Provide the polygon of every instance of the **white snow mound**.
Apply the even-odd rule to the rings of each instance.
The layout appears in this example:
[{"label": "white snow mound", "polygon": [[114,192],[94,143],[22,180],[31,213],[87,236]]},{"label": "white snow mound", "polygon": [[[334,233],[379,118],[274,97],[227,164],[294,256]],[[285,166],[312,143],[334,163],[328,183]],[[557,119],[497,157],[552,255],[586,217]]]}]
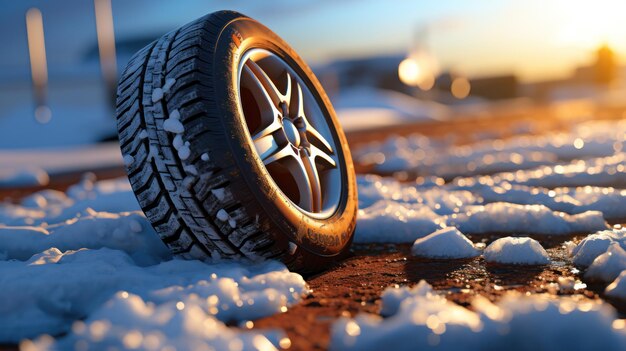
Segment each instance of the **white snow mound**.
[{"label": "white snow mound", "polygon": [[423,238],[417,239],[412,246],[411,252],[415,256],[430,258],[452,259],[469,258],[480,255],[480,250],[476,249],[471,241],[457,229],[453,227],[448,227],[439,230]]},{"label": "white snow mound", "polygon": [[550,260],[547,253],[540,243],[533,239],[525,237],[521,238],[513,237],[504,237],[496,240],[486,247],[483,254],[484,258],[488,262],[504,264],[535,265],[549,264]]}]

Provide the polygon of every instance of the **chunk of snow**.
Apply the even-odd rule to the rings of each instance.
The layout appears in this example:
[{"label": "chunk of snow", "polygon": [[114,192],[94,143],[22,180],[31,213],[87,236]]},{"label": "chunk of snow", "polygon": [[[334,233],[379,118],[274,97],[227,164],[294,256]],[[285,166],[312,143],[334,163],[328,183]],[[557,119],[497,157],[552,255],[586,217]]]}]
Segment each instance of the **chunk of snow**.
[{"label": "chunk of snow", "polygon": [[181,160],[185,160],[189,158],[191,151],[189,147],[189,142],[184,142],[186,143],[179,148],[178,149],[178,153],[179,157]]},{"label": "chunk of snow", "polygon": [[496,240],[486,247],[483,253],[484,258],[488,262],[506,264],[536,265],[549,264],[550,260],[547,253],[540,243],[533,239],[529,238],[505,237]]},{"label": "chunk of snow", "polygon": [[605,294],[610,297],[617,298],[622,300],[626,300],[626,269],[620,273],[620,274],[605,290]]},{"label": "chunk of snow", "polygon": [[614,229],[610,230],[605,230],[587,236],[572,250],[573,262],[576,266],[582,267],[586,267],[592,264],[595,259],[602,254],[607,251],[612,242],[616,242],[620,244],[623,249],[626,249],[626,229]]},{"label": "chunk of snow", "polygon": [[[353,318],[341,318],[332,325],[330,350],[420,350],[424,349],[451,350],[585,350],[595,349],[626,350],[626,331],[612,327],[617,315],[611,306],[595,300],[586,300],[583,304],[575,297],[556,297],[547,294],[527,296],[514,292],[507,292],[495,305],[482,297],[476,297],[471,302],[474,311],[458,305],[437,294],[427,293],[401,295],[402,300],[392,299],[396,312],[384,319],[376,315],[362,313]],[[382,309],[386,308],[384,299]],[[390,306],[389,311],[395,310]]]},{"label": "chunk of snow", "polygon": [[131,155],[127,154],[123,156],[123,161],[125,166],[129,166],[133,164],[134,162],[134,157]]},{"label": "chunk of snow", "polygon": [[139,138],[142,139],[146,139],[148,137],[148,133],[147,131],[142,129],[138,135]]},{"label": "chunk of snow", "polygon": [[175,109],[170,112],[169,117],[171,119],[180,120],[180,114],[178,109]]},{"label": "chunk of snow", "polygon": [[165,83],[162,88],[163,92],[164,93],[166,94],[170,92],[171,87],[175,84],[176,80],[177,79],[171,78],[167,78]]},{"label": "chunk of snow", "polygon": [[597,257],[593,261],[584,274],[584,278],[590,281],[598,281],[608,283],[616,279],[621,272],[626,269],[626,251],[616,242],[611,243],[606,251]]},{"label": "chunk of snow", "polygon": [[163,91],[161,88],[155,88],[152,92],[151,99],[152,103],[155,103],[161,100],[163,97],[164,96]]},{"label": "chunk of snow", "polygon": [[209,155],[206,153],[204,153],[201,155],[201,159],[204,161],[209,161]]},{"label": "chunk of snow", "polygon": [[170,117],[163,122],[163,129],[171,133],[180,134],[184,132],[184,127],[180,120]]},{"label": "chunk of snow", "polygon": [[224,188],[215,188],[217,189],[212,189],[211,191],[216,198],[220,201],[223,201],[226,197],[226,189]]},{"label": "chunk of snow", "polygon": [[174,138],[173,141],[173,145],[176,150],[179,150],[184,144],[184,142],[181,134],[177,134]]},{"label": "chunk of snow", "polygon": [[416,240],[412,247],[411,251],[414,256],[433,258],[444,258],[455,259],[477,257],[481,252],[473,246],[475,245],[457,229],[453,227],[447,227],[439,230],[425,237]]}]

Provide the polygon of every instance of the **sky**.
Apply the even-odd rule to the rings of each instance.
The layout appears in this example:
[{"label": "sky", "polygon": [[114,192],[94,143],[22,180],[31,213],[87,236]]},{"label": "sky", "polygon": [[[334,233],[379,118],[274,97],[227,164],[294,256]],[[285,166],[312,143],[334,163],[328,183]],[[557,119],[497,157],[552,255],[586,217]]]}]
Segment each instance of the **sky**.
[{"label": "sky", "polygon": [[[158,36],[206,13],[221,9],[233,9],[255,18],[283,37],[312,65],[321,64],[338,58],[405,53],[416,47],[426,47],[436,58],[443,69],[450,69],[472,76],[482,76],[515,73],[524,81],[535,81],[566,76],[577,66],[591,62],[593,50],[603,43],[611,44],[621,59],[626,55],[626,23],[623,19],[626,12],[626,1],[621,0],[527,0],[523,1],[399,0],[378,1],[374,0],[277,0],[273,1],[183,0],[112,0],[116,38],[122,39],[140,36]],[[0,3],[0,45],[6,48],[0,56],[0,79],[7,75],[28,75],[29,69],[24,14],[31,7],[40,8],[43,13],[49,71],[52,75],[80,62],[86,50],[94,46],[96,38],[92,0],[20,0]]]}]

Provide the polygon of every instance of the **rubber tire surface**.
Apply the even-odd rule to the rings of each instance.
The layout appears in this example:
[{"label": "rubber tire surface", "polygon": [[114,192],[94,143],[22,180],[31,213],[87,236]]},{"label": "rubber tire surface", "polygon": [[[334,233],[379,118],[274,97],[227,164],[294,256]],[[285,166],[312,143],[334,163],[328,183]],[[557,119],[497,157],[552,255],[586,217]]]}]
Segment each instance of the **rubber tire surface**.
[{"label": "rubber tire surface", "polygon": [[[355,175],[347,143],[331,105],[320,84],[304,61],[278,36],[256,21],[236,12],[220,11],[205,16],[165,35],[136,53],[127,65],[118,85],[117,111],[119,139],[131,185],[141,207],[161,238],[175,254],[197,259],[224,258],[275,258],[283,261],[290,269],[305,273],[319,271],[348,250],[356,225],[357,199]],[[276,54],[296,70],[316,96],[332,130],[341,169],[343,185],[338,210],[329,218],[321,220],[310,217],[298,210],[276,186],[256,153],[239,106],[238,85],[239,58],[250,48],[263,48]],[[163,124],[172,114],[178,114],[184,130],[176,142],[176,134],[165,130]]]}]

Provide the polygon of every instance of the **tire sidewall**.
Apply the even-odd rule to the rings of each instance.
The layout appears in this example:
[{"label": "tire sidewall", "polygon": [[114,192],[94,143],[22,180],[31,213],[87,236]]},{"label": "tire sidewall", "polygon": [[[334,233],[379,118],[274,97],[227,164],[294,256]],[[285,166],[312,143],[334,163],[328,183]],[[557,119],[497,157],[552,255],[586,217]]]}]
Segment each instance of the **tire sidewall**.
[{"label": "tire sidewall", "polygon": [[[227,23],[218,36],[213,58],[215,98],[228,143],[243,178],[266,216],[285,235],[299,246],[316,255],[325,256],[334,256],[342,252],[351,241],[355,229],[357,205],[356,183],[352,161],[347,142],[328,97],[308,66],[304,62],[283,40],[263,25],[247,17],[242,17]],[[319,219],[306,215],[279,190],[257,153],[248,131],[239,100],[239,72],[240,60],[247,51],[255,48],[265,49],[277,55],[286,62],[297,72],[316,98],[330,128],[336,146],[343,186],[338,208],[330,218]]]}]

